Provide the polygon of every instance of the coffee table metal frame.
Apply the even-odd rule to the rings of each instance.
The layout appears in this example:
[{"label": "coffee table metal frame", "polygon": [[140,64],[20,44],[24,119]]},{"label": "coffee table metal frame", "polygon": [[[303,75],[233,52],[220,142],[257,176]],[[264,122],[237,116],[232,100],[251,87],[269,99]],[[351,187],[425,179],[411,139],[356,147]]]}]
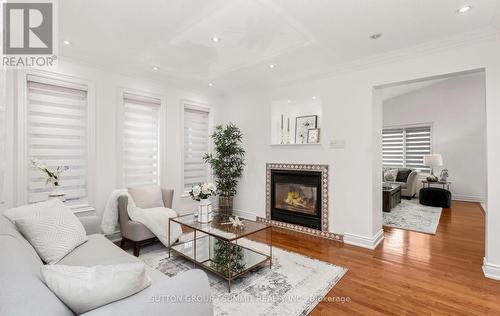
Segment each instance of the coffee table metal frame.
[{"label": "coffee table metal frame", "polygon": [[[206,269],[224,279],[228,282],[228,290],[231,291],[231,281],[249,272],[258,266],[269,261],[269,268],[272,269],[272,227],[273,226],[261,223],[263,227],[235,237],[233,238],[229,238],[213,233],[208,230],[204,230],[188,223],[182,221],[182,218],[189,216],[194,216],[194,214],[188,214],[169,219],[169,231],[168,242],[170,246],[168,249],[168,257],[170,258],[172,252],[192,262],[194,268],[199,267]],[[207,236],[227,242],[228,246],[228,253],[231,254],[231,247],[236,246],[240,247],[255,254],[262,256],[262,259],[248,267],[246,267],[241,271],[234,271],[231,269],[232,263],[232,256],[229,257],[229,261],[227,269],[228,273],[227,275],[211,267],[207,262],[213,262],[210,254],[208,259],[201,261],[197,259],[197,244],[199,239],[207,237]],[[270,234],[269,249],[269,255],[261,252],[244,246],[238,245],[238,240],[245,237],[255,234],[264,230],[268,230]],[[193,230],[194,235],[193,239],[173,244],[171,244],[170,235],[171,222],[179,224]],[[181,245],[184,245],[192,243],[192,257],[176,248]],[[209,253],[211,253],[211,244],[209,238]]]}]

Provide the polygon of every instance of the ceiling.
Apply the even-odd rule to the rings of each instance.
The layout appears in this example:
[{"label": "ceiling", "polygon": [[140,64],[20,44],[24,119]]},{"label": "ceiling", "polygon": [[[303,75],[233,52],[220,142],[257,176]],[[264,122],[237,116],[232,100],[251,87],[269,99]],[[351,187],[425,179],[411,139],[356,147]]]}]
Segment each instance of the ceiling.
[{"label": "ceiling", "polygon": [[428,79],[424,80],[391,86],[381,89],[382,96],[382,100],[385,101],[397,97],[411,93],[428,87],[436,85],[440,83],[449,79],[449,77],[445,78],[433,79]]},{"label": "ceiling", "polygon": [[[112,70],[156,79],[183,82],[205,87],[212,81],[215,91],[225,92],[251,85],[275,85],[299,78],[321,74],[336,66],[359,59],[475,30],[498,25],[500,20],[500,0],[382,0],[376,1],[358,0],[132,0],[73,0],[59,2],[60,14],[60,39],[72,41],[71,45],[61,45],[62,56]],[[473,9],[462,16],[455,11],[466,4],[472,5]],[[368,37],[376,32],[384,35],[374,41]],[[220,43],[211,42],[214,36],[220,37]],[[277,65],[272,69],[268,67],[270,63]],[[151,70],[156,64],[158,71]]]}]

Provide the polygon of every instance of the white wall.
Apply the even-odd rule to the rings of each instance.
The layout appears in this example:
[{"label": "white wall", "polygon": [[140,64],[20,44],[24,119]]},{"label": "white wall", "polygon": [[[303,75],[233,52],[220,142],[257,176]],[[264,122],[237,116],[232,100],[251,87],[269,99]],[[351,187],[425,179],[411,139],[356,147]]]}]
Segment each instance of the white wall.
[{"label": "white wall", "polygon": [[424,88],[386,100],[383,105],[383,126],[396,126],[428,123],[432,124],[432,152],[442,154],[444,163],[443,167],[434,170],[437,176],[444,167],[449,170],[453,199],[482,202],[486,201],[486,116],[485,83],[484,72],[453,77]]},{"label": "white wall", "polygon": [[6,137],[6,125],[5,127],[6,119],[6,73],[5,69],[0,69],[0,210],[4,207],[3,205],[4,197],[3,199],[5,189],[4,188],[4,180],[6,168],[6,144],[7,146]]},{"label": "white wall", "polygon": [[[345,234],[345,242],[371,248],[381,240],[382,223],[381,200],[381,146],[382,110],[380,96],[373,93],[375,87],[422,78],[482,68],[486,68],[486,91],[488,150],[488,188],[487,241],[486,262],[500,264],[500,229],[494,229],[500,222],[500,184],[497,180],[500,176],[500,165],[494,162],[500,160],[500,102],[500,41],[491,39],[483,41],[467,42],[449,47],[435,47],[424,53],[420,50],[391,55],[394,61],[390,62],[383,58],[375,59],[380,63],[367,66],[361,70],[344,71],[328,78],[267,91],[250,91],[245,94],[228,96],[223,118],[236,122],[242,129],[245,136],[245,146],[248,152],[248,165],[235,202],[235,208],[260,216],[265,216],[265,162],[324,163],[330,164],[330,227],[333,232]],[[311,147],[286,148],[269,146],[270,128],[270,106],[274,100],[299,98],[313,95],[321,97],[323,105],[322,129],[323,147]],[[345,149],[330,149],[328,145],[332,140],[345,140]]]},{"label": "white wall", "polygon": [[[119,154],[117,140],[117,117],[119,102],[119,91],[123,88],[158,94],[166,97],[166,114],[162,121],[166,124],[166,133],[164,137],[166,149],[166,159],[165,164],[161,169],[161,180],[162,186],[175,189],[173,208],[182,211],[194,210],[195,204],[188,198],[180,198],[183,191],[182,178],[183,167],[182,162],[182,137],[181,122],[182,100],[185,99],[213,106],[213,114],[216,121],[219,114],[218,109],[221,100],[207,93],[173,87],[160,82],[154,82],[112,73],[70,61],[60,61],[57,73],[89,81],[94,88],[95,104],[95,165],[91,167],[95,176],[94,183],[90,184],[91,195],[95,198],[91,202],[98,214],[100,214],[111,191],[118,187],[117,155]],[[14,135],[16,130],[14,117],[16,105],[15,98],[8,103],[8,114],[9,119],[7,128],[10,135]],[[5,197],[7,207],[19,204],[14,190],[7,192]],[[13,148],[8,148],[9,155],[7,159],[9,166],[15,164],[15,153],[17,144],[13,143]],[[6,186],[16,188],[15,179],[15,174],[11,172],[6,179]],[[14,70],[9,72],[9,83],[15,82],[17,74]],[[15,95],[15,87],[10,86],[9,91],[9,98]]]}]

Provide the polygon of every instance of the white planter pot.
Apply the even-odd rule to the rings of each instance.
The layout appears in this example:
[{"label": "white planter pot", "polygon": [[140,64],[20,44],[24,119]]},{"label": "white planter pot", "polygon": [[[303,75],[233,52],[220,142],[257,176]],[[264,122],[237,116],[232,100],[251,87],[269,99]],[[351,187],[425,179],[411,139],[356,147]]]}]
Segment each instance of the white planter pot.
[{"label": "white planter pot", "polygon": [[213,217],[212,211],[212,207],[211,203],[209,199],[201,199],[203,200],[199,201],[198,208],[198,221],[202,223],[206,223],[211,222],[211,221]]}]

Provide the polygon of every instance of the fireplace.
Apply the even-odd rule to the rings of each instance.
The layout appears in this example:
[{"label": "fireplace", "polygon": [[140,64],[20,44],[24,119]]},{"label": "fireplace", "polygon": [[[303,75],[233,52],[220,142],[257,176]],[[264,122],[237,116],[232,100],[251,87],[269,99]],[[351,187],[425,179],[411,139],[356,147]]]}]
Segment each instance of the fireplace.
[{"label": "fireplace", "polygon": [[319,230],[321,230],[321,204],[322,184],[320,171],[285,170],[271,170],[271,219],[273,220],[295,224]]},{"label": "fireplace", "polygon": [[329,216],[328,211],[329,199],[328,182],[329,184],[328,165],[309,164],[266,163],[266,217],[257,217],[257,220],[278,227],[338,241],[343,243],[343,236],[329,231]]}]

